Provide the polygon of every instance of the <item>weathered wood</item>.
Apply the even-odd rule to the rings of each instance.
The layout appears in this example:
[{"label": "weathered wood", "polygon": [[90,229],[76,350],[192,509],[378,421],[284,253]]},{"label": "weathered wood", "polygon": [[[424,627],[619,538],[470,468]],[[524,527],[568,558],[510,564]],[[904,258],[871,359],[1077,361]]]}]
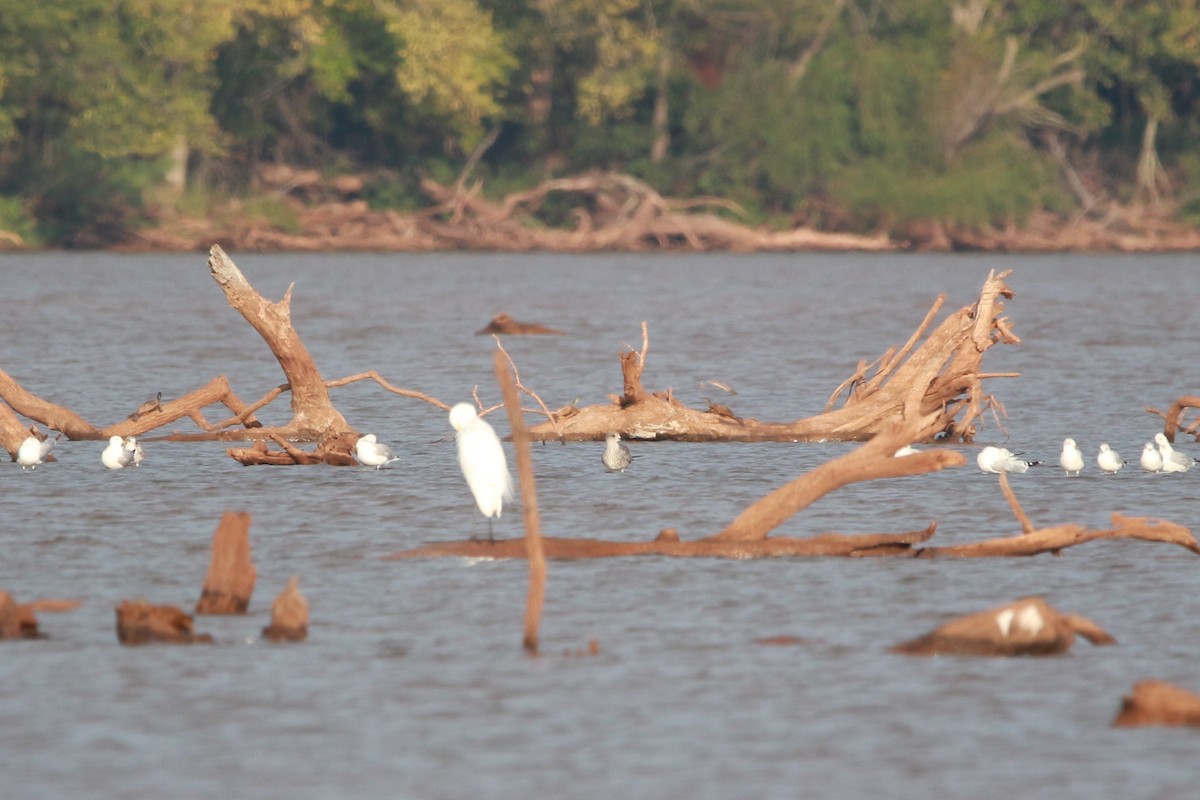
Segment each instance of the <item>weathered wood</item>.
[{"label": "weathered wood", "polygon": [[1027,597],[998,607],[957,618],[920,637],[894,646],[892,652],[913,655],[1018,656],[1063,654],[1072,647],[1077,633],[1097,645],[1114,644],[1116,640],[1092,622],[1077,615],[1059,612],[1039,597]]},{"label": "weathered wood", "polygon": [[548,327],[540,323],[518,321],[506,313],[501,313],[493,318],[484,328],[476,331],[475,335],[564,335],[563,331]]},{"label": "weathered wood", "polygon": [[187,644],[194,643],[212,643],[211,635],[195,633],[193,626],[193,618],[174,606],[155,606],[144,600],[124,601],[116,609],[118,639],[121,644],[135,645],[159,642]]},{"label": "weathered wood", "polygon": [[925,547],[914,554],[920,557],[947,557],[958,558],[981,557],[1016,557],[1058,552],[1066,548],[1102,539],[1129,539],[1174,544],[1200,555],[1200,545],[1187,527],[1166,520],[1147,518],[1128,517],[1114,513],[1111,518],[1112,528],[1092,531],[1079,524],[1066,524],[1027,531],[1015,536],[989,539],[968,544]]},{"label": "weathered wood", "polygon": [[1122,705],[1113,723],[1113,727],[1165,726],[1177,727],[1200,725],[1200,696],[1166,682],[1157,680],[1143,680],[1134,684],[1131,694],[1122,698]]},{"label": "weathered wood", "polygon": [[246,612],[255,584],[256,570],[252,561],[249,532],[252,517],[249,512],[227,511],[223,515],[213,536],[211,562],[200,599],[197,603],[195,612],[199,614],[242,614]]},{"label": "weathered wood", "polygon": [[298,589],[298,577],[294,576],[287,583],[285,588],[272,602],[270,625],[261,630],[263,638],[273,642],[294,641],[304,641],[307,637],[309,611],[307,601]]},{"label": "weathered wood", "polygon": [[538,651],[540,622],[544,600],[547,569],[544,548],[541,535],[536,486],[528,437],[515,383],[510,372],[506,354],[498,350],[494,357],[494,368],[508,415],[516,456],[525,534],[524,539],[530,572],[523,643],[525,649],[533,653]]},{"label": "weathered wood", "polygon": [[582,407],[566,419],[557,419],[557,430],[547,421],[530,428],[533,439],[601,440],[608,431],[617,431],[624,439],[663,439],[693,441],[863,441],[918,415],[936,415],[925,440],[937,435],[946,439],[971,441],[976,420],[993,402],[982,390],[985,379],[1017,376],[1013,373],[984,373],[981,366],[984,353],[996,344],[1020,344],[1004,317],[1002,299],[1014,296],[1004,280],[1011,272],[990,273],[978,300],[947,317],[926,334],[943,299],[939,298],[906,344],[901,349],[890,348],[876,363],[877,373],[867,376],[868,365],[861,364],[852,377],[835,391],[831,404],[846,387],[850,390],[843,406],[791,422],[763,422],[744,415],[740,418],[688,408],[642,389],[645,357],[628,350],[620,356],[624,394],[613,404]]}]

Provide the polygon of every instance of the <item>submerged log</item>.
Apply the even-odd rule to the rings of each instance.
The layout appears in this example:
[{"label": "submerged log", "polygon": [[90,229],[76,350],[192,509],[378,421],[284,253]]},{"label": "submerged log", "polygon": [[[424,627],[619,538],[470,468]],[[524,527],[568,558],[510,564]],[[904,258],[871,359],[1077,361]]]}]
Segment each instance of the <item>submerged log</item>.
[{"label": "submerged log", "polygon": [[0,590],[0,640],[16,638],[41,638],[36,614],[40,612],[61,612],[73,610],[81,605],[81,601],[65,599],[44,599],[18,605],[9,592]]},{"label": "submerged log", "polygon": [[1113,723],[1113,727],[1168,726],[1176,727],[1200,725],[1200,696],[1166,682],[1155,680],[1143,680],[1134,684],[1131,695],[1122,698],[1122,705]]},{"label": "submerged log", "polygon": [[506,313],[501,313],[493,318],[488,325],[477,331],[474,335],[564,335],[563,331],[550,328],[540,323],[530,322],[524,322],[516,320]]},{"label": "submerged log", "polygon": [[223,516],[213,536],[211,561],[201,596],[195,608],[196,614],[244,614],[248,607],[256,579],[256,570],[252,561],[249,537],[251,514],[244,512],[226,511]]},{"label": "submerged log", "polygon": [[998,607],[958,618],[925,635],[892,647],[891,652],[912,655],[1020,656],[1056,655],[1067,652],[1073,644],[1077,633],[1096,645],[1115,644],[1115,639],[1094,623],[1081,616],[1059,612],[1039,597],[1026,597]]},{"label": "submerged log", "polygon": [[298,577],[294,576],[287,583],[285,588],[274,600],[272,604],[270,624],[262,630],[263,638],[273,642],[302,641],[306,639],[309,613],[307,601],[298,589]]},{"label": "submerged log", "polygon": [[[939,439],[969,441],[973,438],[975,421],[994,401],[983,391],[983,382],[989,378],[1016,377],[1016,373],[984,373],[981,366],[984,353],[995,344],[1020,344],[1003,314],[1003,299],[1014,297],[1004,280],[1012,271],[990,273],[977,301],[951,315],[930,330],[945,298],[940,296],[904,346],[893,348],[870,365],[865,362],[834,392],[823,413],[791,422],[768,422],[723,413],[711,406],[703,410],[682,406],[668,393],[647,393],[642,386],[647,347],[644,323],[642,351],[628,350],[620,355],[624,393],[611,404],[588,406],[530,429],[533,439],[601,440],[611,430],[628,439],[665,439],[691,441],[862,441],[894,427],[907,416],[934,414],[937,420],[921,440]],[[843,392],[847,395],[841,408],[833,408]]]},{"label": "submerged log", "polygon": [[144,600],[130,601],[122,601],[116,610],[118,639],[122,644],[135,645],[159,642],[188,644],[193,643],[209,643],[213,641],[211,635],[196,633],[193,628],[193,618],[175,606],[155,606]]}]

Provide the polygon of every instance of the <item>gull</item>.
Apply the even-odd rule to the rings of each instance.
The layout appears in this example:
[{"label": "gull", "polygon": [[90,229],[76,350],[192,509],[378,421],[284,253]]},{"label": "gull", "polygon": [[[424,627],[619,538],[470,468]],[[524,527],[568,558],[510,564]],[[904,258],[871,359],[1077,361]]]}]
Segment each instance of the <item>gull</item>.
[{"label": "gull", "polygon": [[1125,463],[1117,451],[1111,449],[1107,443],[1101,443],[1097,457],[1097,463],[1102,472],[1109,474],[1114,474],[1120,470]]},{"label": "gull", "polygon": [[915,454],[919,452],[916,448],[911,445],[904,445],[893,453],[893,457],[903,457]]},{"label": "gull", "polygon": [[478,416],[474,407],[466,402],[457,404],[449,412],[449,422],[456,432],[456,442],[459,465],[481,513],[489,520],[489,540],[494,541],[492,526],[494,519],[499,519],[504,501],[513,499],[512,479],[507,466],[506,457],[499,438],[490,424]]},{"label": "gull", "polygon": [[605,449],[601,457],[601,461],[608,471],[624,471],[629,465],[631,461],[631,454],[629,448],[621,442],[621,438],[618,432],[608,432],[605,437]]},{"label": "gull", "polygon": [[1140,465],[1144,471],[1156,473],[1162,471],[1164,466],[1164,462],[1162,457],[1152,442],[1148,442],[1144,444],[1142,453],[1140,457]]},{"label": "gull", "polygon": [[41,440],[34,436],[29,436],[24,439],[18,449],[17,461],[23,469],[36,469],[37,465],[44,463],[53,446],[53,441],[49,439]]},{"label": "gull", "polygon": [[397,460],[389,446],[383,443],[379,443],[375,434],[368,434],[361,437],[356,441],[355,452],[358,461],[367,466],[373,466],[377,469],[392,461]]},{"label": "gull", "polygon": [[1084,461],[1082,453],[1073,438],[1065,438],[1063,444],[1059,460],[1060,465],[1068,475],[1073,475],[1078,476],[1084,467]]},{"label": "gull", "polygon": [[1182,472],[1187,472],[1196,461],[1192,458],[1174,450],[1172,446],[1164,434],[1160,432],[1155,434],[1154,438],[1162,458],[1162,471],[1167,473]]},{"label": "gull", "polygon": [[998,474],[1002,472],[1023,473],[1027,471],[1029,467],[1041,463],[1037,461],[1029,461],[1018,458],[1018,455],[1004,448],[988,446],[982,449],[977,456],[977,463],[982,473]]},{"label": "gull", "polygon": [[144,458],[144,452],[142,446],[137,442],[135,436],[126,436],[123,443],[124,449],[132,453],[132,465],[136,467],[140,465]]},{"label": "gull", "polygon": [[126,448],[124,440],[119,436],[115,435],[110,437],[108,446],[102,451],[101,460],[104,466],[110,469],[120,469],[132,465],[135,457],[134,451]]}]

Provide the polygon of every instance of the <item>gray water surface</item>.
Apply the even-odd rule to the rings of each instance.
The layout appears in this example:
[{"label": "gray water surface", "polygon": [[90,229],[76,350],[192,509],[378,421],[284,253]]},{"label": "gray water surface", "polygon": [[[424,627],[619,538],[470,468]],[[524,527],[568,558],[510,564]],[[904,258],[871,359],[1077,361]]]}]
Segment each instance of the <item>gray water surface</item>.
[{"label": "gray water surface", "polygon": [[[0,464],[0,585],[18,598],[80,597],[79,611],[39,617],[47,639],[0,646],[0,770],[5,798],[93,797],[396,798],[1188,797],[1195,793],[1197,734],[1170,730],[1113,731],[1108,725],[1134,681],[1152,676],[1200,691],[1200,599],[1196,556],[1168,545],[1105,541],[1030,560],[790,559],[745,562],[654,558],[550,563],[539,659],[520,649],[527,574],[525,562],[389,561],[381,557],[420,543],[486,534],[459,472],[444,412],[362,382],[333,392],[350,423],[387,441],[402,459],[385,469],[239,467],[220,445],[145,441],[144,466],[111,473],[100,465],[101,442],[58,442],[58,462],[31,472]],[[1200,324],[1192,256],[1014,256],[232,255],[252,284],[275,299],[294,281],[293,321],[327,379],[374,369],[391,382],[453,402],[479,395],[495,403],[491,338],[471,335],[500,311],[569,331],[568,336],[506,338],[523,380],[552,406],[596,403],[621,390],[617,354],[650,324],[646,385],[702,407],[705,395],[765,421],[814,415],[858,363],[904,342],[941,291],[948,311],[973,302],[989,269],[1014,269],[1007,313],[1023,345],[993,348],[984,367],[1023,375],[990,384],[1008,416],[987,419],[977,437],[1051,462],[1012,481],[1032,520],[1105,526],[1112,511],[1200,524],[1199,475],[1144,476],[1135,458],[1162,422],[1144,410],[1197,391],[1193,367]],[[0,366],[29,389],[102,425],[124,417],[156,390],[172,398],[225,374],[242,400],[254,401],[283,379],[267,348],[211,281],[203,255],[44,254],[0,257]],[[852,445],[637,443],[627,473],[605,473],[598,443],[534,447],[544,534],[642,540],[671,525],[686,539],[719,531],[749,502]],[[971,466],[929,476],[856,485],[828,496],[787,523],[779,534],[913,530],[938,520],[937,544],[968,542],[1019,530],[993,478],[973,469],[975,448],[963,447]],[[1121,643],[1046,659],[910,659],[886,651],[950,618],[1031,594],[1097,621]],[[193,608],[207,568],[212,532],[224,509],[250,510],[258,586],[247,617],[196,619],[216,646],[123,648],[116,643],[113,608],[126,597]],[[311,605],[310,640],[290,647],[261,643],[271,599],[296,574]],[[1078,440],[1089,461],[1083,477],[1066,479],[1054,464],[1064,436]],[[1093,456],[1104,440],[1133,462],[1117,476],[1099,475]],[[496,535],[520,535],[520,504],[506,510]],[[268,423],[287,420],[286,397],[259,415]],[[761,646],[756,638],[799,636],[797,646]],[[596,639],[598,657],[563,657]],[[728,396],[704,380],[733,385]]]}]

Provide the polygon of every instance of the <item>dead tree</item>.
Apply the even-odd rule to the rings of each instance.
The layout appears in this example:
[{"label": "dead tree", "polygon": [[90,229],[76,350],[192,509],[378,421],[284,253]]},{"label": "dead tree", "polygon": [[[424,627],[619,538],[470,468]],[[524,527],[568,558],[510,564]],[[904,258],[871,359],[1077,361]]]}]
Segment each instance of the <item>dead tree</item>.
[{"label": "dead tree", "polygon": [[[989,378],[1016,377],[1017,373],[985,373],[981,366],[984,353],[995,344],[1020,344],[1003,315],[1003,299],[1014,297],[1005,280],[1011,271],[989,274],[976,303],[959,309],[930,330],[946,298],[940,296],[904,346],[891,348],[873,363],[860,362],[855,372],[834,391],[823,413],[792,422],[767,422],[720,413],[713,409],[699,410],[683,406],[668,392],[646,392],[642,383],[649,343],[644,322],[642,350],[628,350],[620,355],[623,391],[612,403],[570,409],[571,415],[535,425],[529,432],[534,439],[601,440],[608,431],[616,431],[627,439],[666,439],[690,441],[862,441],[897,426],[911,407],[911,413],[936,416],[922,441],[936,436],[965,441],[972,440],[975,422],[993,403],[992,397],[984,392],[983,382]],[[840,407],[835,407],[842,394],[846,398]]]},{"label": "dead tree", "polygon": [[[8,374],[0,369],[0,443],[13,457],[29,430],[17,415],[24,416],[72,439],[101,440],[114,436],[143,435],[185,418],[194,421],[202,433],[174,433],[165,438],[176,440],[254,440],[254,447],[230,449],[230,456],[244,464],[355,464],[352,452],[358,434],[333,405],[328,389],[362,380],[374,380],[386,390],[448,409],[448,404],[415,391],[394,387],[374,371],[326,382],[291,322],[291,286],[280,301],[274,304],[260,295],[219,245],[211,247],[208,263],[211,275],[231,305],[257,330],[278,362],[287,380],[253,404],[244,403],[233,391],[224,375],[174,400],[157,397],[152,404],[144,404],[126,418],[104,427],[94,425],[67,408],[32,394]],[[285,392],[290,395],[292,419],[283,425],[265,427],[254,415]],[[214,423],[204,418],[205,407],[222,404],[233,416]],[[305,451],[293,445],[295,441],[318,442],[316,451]],[[268,450],[267,441],[279,444],[281,450]]]}]

